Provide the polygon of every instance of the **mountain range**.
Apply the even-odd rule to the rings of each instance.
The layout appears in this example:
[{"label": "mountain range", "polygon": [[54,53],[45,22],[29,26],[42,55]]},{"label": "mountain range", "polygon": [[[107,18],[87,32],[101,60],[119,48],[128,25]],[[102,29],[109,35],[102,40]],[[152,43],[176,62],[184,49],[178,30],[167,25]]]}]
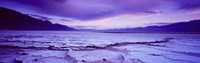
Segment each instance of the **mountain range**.
[{"label": "mountain range", "polygon": [[9,9],[1,7],[0,8],[0,30],[64,30],[68,31],[75,30],[75,29],[64,25],[58,24],[54,24],[47,20],[45,21],[38,19],[32,17],[25,14],[23,14],[14,10]]},{"label": "mountain range", "polygon": [[129,28],[116,29],[100,30],[84,29],[79,29],[79,30],[72,28],[71,27],[59,24],[54,24],[47,20],[44,21],[44,20],[37,19],[25,14],[18,12],[14,10],[9,9],[1,7],[0,8],[0,30],[55,30],[72,31],[86,31],[103,32],[200,32],[200,20],[192,20],[188,22],[180,22],[167,25],[161,26],[149,26],[145,27]]},{"label": "mountain range", "polygon": [[104,32],[200,32],[200,20],[192,20],[188,22],[180,22],[167,25],[161,26],[150,26],[144,27],[130,28],[117,29],[105,30],[101,30]]}]

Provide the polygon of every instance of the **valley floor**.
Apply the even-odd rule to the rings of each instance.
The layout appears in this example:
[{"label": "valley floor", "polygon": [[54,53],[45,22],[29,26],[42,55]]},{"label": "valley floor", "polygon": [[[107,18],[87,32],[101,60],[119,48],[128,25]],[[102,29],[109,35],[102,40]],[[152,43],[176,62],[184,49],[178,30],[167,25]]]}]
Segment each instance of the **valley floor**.
[{"label": "valley floor", "polygon": [[6,32],[0,33],[0,63],[199,63],[200,61],[200,35],[190,34],[143,34],[125,33],[121,34],[115,33],[92,33],[86,32],[88,33],[78,32],[47,32],[49,33],[44,32],[40,32],[14,31],[9,31],[11,32]]}]

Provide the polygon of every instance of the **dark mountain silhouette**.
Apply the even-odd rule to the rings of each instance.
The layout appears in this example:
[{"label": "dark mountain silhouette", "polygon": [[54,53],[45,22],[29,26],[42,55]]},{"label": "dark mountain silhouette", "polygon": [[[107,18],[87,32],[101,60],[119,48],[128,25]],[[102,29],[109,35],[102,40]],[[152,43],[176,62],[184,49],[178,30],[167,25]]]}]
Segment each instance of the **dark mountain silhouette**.
[{"label": "dark mountain silhouette", "polygon": [[43,21],[29,16],[13,10],[5,8],[0,7],[0,30],[76,30],[72,28],[70,28],[70,27],[59,24],[53,24],[49,21]]},{"label": "dark mountain silhouette", "polygon": [[[70,28],[70,27],[59,24],[53,24],[49,21],[43,21],[29,16],[13,10],[5,8],[0,7],[0,30],[75,30],[74,28]],[[102,30],[98,30],[86,29],[76,30],[79,31],[86,31],[103,32],[200,32],[200,20],[193,20],[189,22],[181,22],[167,25],[163,26],[149,26],[145,27],[131,28],[118,29]]]},{"label": "dark mountain silhouette", "polygon": [[149,26],[145,27],[131,28],[118,29],[106,30],[100,30],[103,32],[187,32],[185,33],[190,32],[196,32],[200,33],[200,20],[194,20],[187,22],[183,22],[175,23],[163,26]]}]

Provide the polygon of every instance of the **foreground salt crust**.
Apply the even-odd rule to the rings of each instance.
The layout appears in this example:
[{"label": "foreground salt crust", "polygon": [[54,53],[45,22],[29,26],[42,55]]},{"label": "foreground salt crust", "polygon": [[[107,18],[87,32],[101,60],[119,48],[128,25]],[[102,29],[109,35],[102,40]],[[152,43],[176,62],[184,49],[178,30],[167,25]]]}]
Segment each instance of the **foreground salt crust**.
[{"label": "foreground salt crust", "polygon": [[39,32],[35,31],[33,32],[27,31],[20,32],[22,31],[18,31],[14,32],[13,31],[9,32],[6,32],[0,33],[0,63],[56,63],[111,63],[199,63],[200,51],[199,46],[200,48],[200,35],[196,34],[147,34],[127,33],[118,34],[116,33],[94,33],[66,32]]}]

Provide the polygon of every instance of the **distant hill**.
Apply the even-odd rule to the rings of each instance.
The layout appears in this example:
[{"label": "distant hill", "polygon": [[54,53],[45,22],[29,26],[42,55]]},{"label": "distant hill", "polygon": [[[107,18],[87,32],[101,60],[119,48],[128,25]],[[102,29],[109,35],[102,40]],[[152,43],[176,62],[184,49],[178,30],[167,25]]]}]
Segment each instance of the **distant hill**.
[{"label": "distant hill", "polygon": [[21,13],[10,9],[0,7],[0,30],[69,30],[67,31],[71,30],[75,30],[74,28],[70,28],[70,27],[59,24],[53,24],[49,21],[41,21],[43,20],[36,19],[27,15]]},{"label": "distant hill", "polygon": [[200,20],[191,20],[193,21],[185,22],[181,22],[167,25],[163,26],[149,26],[145,27],[131,28],[117,29],[107,30],[103,30],[103,32],[196,32],[200,33]]},{"label": "distant hill", "polygon": [[[64,30],[68,31],[75,30],[74,28],[69,27],[64,25],[58,24],[54,24],[49,21],[45,21],[37,19],[27,15],[21,13],[10,9],[0,7],[0,30]],[[116,29],[104,30],[100,30],[84,29],[76,30],[77,31],[86,31],[103,32],[196,32],[200,33],[200,20],[191,20],[193,21],[185,22],[181,22],[167,25],[163,26],[149,26],[145,27],[131,28]]]}]

